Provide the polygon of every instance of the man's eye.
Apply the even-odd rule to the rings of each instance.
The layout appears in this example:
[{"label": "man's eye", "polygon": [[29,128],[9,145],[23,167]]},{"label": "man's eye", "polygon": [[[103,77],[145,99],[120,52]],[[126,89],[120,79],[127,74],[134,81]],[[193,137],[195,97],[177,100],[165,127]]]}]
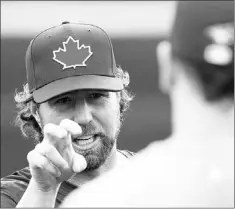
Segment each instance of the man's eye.
[{"label": "man's eye", "polygon": [[91,93],[90,95],[89,93],[89,98],[93,99],[97,99],[109,96],[104,93]]},{"label": "man's eye", "polygon": [[72,102],[72,98],[68,97],[64,97],[62,98],[61,98],[55,101],[56,104],[62,104],[71,103]]}]

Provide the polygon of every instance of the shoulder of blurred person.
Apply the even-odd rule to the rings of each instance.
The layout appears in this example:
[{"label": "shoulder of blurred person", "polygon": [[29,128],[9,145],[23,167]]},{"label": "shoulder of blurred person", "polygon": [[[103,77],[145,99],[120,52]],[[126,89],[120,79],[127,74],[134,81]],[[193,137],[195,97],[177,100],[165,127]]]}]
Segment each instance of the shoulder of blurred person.
[{"label": "shoulder of blurred person", "polygon": [[[213,142],[213,147],[210,146],[212,141],[205,143],[193,143],[185,141],[185,143],[178,143],[176,138],[169,138],[160,142],[153,142],[146,148],[141,151],[132,159],[124,165],[109,173],[90,183],[80,190],[74,190],[65,200],[62,207],[122,207],[231,207],[234,203],[233,186],[231,185],[234,181],[232,173],[234,172],[233,147],[227,143],[222,144],[217,141]],[[222,155],[217,153],[223,153]]]}]

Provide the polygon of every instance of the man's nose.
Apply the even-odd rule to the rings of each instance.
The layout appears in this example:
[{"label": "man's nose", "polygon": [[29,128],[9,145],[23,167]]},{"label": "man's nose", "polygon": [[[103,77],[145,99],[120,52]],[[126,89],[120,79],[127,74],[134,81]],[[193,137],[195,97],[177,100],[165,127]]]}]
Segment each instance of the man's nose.
[{"label": "man's nose", "polygon": [[81,125],[85,125],[89,123],[91,120],[92,122],[92,116],[91,107],[87,103],[85,99],[82,101],[77,102],[75,110],[74,121]]}]

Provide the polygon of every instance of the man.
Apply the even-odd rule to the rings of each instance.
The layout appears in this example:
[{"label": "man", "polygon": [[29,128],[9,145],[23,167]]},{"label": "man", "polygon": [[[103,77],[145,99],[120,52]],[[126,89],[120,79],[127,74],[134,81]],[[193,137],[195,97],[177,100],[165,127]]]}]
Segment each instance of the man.
[{"label": "man", "polygon": [[16,121],[25,136],[32,137],[38,142],[34,150],[30,151],[27,157],[30,166],[1,179],[1,207],[57,207],[69,192],[120,164],[124,164],[132,152],[117,150],[116,143],[124,113],[128,108],[129,104],[133,97],[126,89],[129,83],[128,73],[123,71],[120,67],[116,66],[112,45],[109,37],[103,29],[93,25],[64,22],[60,25],[50,28],[37,35],[31,42],[26,53],[26,60],[27,82],[23,91],[16,94],[15,98],[19,111]]},{"label": "man", "polygon": [[154,142],[136,156],[120,169],[118,168],[88,184],[80,190],[72,192],[64,201],[63,206],[70,207],[158,207],[187,207],[234,208],[234,7],[233,2],[219,1],[214,2],[194,1],[190,2],[180,1],[177,6],[176,17],[171,35],[170,42],[161,42],[157,48],[157,55],[159,63],[160,86],[163,91],[169,94],[172,106],[172,118],[173,134],[169,139],[159,142]]}]

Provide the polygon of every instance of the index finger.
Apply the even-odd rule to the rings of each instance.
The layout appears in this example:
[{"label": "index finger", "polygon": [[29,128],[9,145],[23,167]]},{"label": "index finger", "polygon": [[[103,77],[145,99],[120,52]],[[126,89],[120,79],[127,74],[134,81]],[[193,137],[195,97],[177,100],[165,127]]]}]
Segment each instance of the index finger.
[{"label": "index finger", "polygon": [[73,149],[71,149],[72,145],[71,138],[71,134],[64,129],[63,127],[53,124],[49,123],[44,126],[44,138],[42,142],[43,143],[48,143],[54,146],[65,160],[69,163],[69,159],[72,157],[68,157],[73,154]]},{"label": "index finger", "polygon": [[50,123],[49,123],[45,125],[43,129],[44,137],[44,139],[43,140],[48,142],[52,144],[52,145],[56,145],[57,141],[58,143],[58,138],[61,142],[60,138],[61,139],[68,137],[68,133],[65,129],[60,127],[60,126]]},{"label": "index finger", "polygon": [[[63,119],[60,123],[59,126],[64,129],[69,133],[69,137],[67,137],[64,139],[65,141],[62,145],[61,143],[59,148],[63,154],[63,157],[69,161],[71,166],[73,167],[73,170],[80,170],[81,164],[84,168],[87,166],[83,166],[87,163],[84,163],[85,159],[77,161],[79,165],[75,167],[76,163],[74,165],[73,159],[76,158],[77,155],[74,150],[72,143],[72,138],[71,136],[75,137],[80,135],[82,134],[82,130],[80,126],[75,122],[71,120],[67,119]],[[81,157],[83,158],[82,155]],[[76,167],[78,168],[75,168]]]},{"label": "index finger", "polygon": [[[66,146],[70,149],[72,149],[71,151],[73,151],[72,145],[72,138],[71,136],[75,137],[81,135],[82,131],[81,127],[75,122],[71,120],[67,119],[63,119],[60,123],[59,126],[63,129],[68,133],[68,136],[63,139],[64,141],[64,146]],[[60,147],[60,149],[64,149],[64,147]],[[61,146],[63,146],[62,143]]]}]

